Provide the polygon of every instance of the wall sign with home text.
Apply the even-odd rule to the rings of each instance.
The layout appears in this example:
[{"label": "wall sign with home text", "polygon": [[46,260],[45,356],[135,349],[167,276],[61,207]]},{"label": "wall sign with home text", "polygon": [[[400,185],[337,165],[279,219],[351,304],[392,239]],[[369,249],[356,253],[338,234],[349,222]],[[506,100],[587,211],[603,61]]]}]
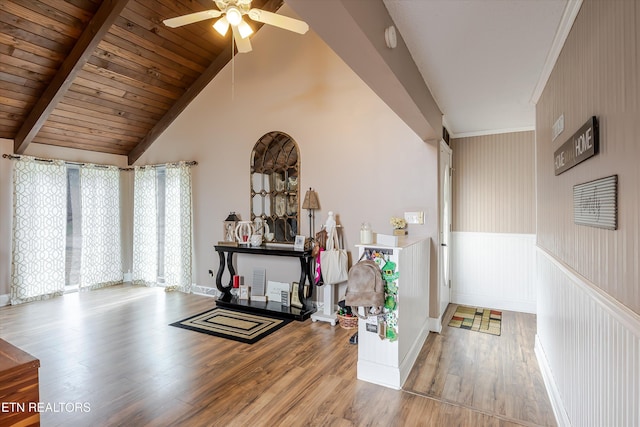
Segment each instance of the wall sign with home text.
[{"label": "wall sign with home text", "polygon": [[581,128],[554,153],[554,168],[556,176],[584,161],[598,153],[599,147],[599,135],[598,122],[596,117],[592,116]]}]

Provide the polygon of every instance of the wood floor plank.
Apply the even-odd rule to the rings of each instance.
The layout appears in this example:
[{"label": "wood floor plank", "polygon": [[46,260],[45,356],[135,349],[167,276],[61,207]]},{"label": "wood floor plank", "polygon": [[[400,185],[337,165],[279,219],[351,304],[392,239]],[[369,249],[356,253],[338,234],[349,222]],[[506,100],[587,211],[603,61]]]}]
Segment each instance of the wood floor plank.
[{"label": "wood floor plank", "polygon": [[[429,336],[418,357],[418,361],[404,385],[404,390],[474,409],[480,412],[527,425],[552,425],[556,424],[534,353],[535,315],[504,311],[501,336],[497,336],[444,326],[441,334]],[[456,305],[450,305],[444,316],[443,324],[447,325],[455,310]]]},{"label": "wood floor plank", "polygon": [[[71,293],[59,298],[0,309],[0,337],[40,359],[40,398],[42,402],[88,403],[90,411],[42,412],[42,426],[105,426],[122,425],[151,426],[376,426],[380,425],[443,426],[547,426],[555,423],[533,353],[535,317],[518,313],[504,313],[503,335],[499,337],[444,327],[442,334],[430,334],[402,391],[394,390],[357,380],[357,346],[347,343],[353,332],[322,322],[293,322],[253,345],[249,345],[169,326],[171,323],[212,308],[215,304],[213,298],[127,285],[122,285],[88,292]],[[456,308],[452,305],[445,314],[445,326]]]}]

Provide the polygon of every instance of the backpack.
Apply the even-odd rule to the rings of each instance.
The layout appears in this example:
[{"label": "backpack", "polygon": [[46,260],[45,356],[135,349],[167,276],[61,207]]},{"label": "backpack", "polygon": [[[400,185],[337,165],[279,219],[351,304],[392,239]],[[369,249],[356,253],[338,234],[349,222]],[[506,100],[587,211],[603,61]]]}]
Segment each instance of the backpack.
[{"label": "backpack", "polygon": [[[366,315],[372,310],[376,315],[382,312],[385,298],[384,282],[380,268],[377,263],[371,260],[362,260],[352,266],[348,273],[347,289],[345,295],[345,306],[352,306],[352,311],[362,319],[366,319]],[[358,307],[364,307],[365,311],[365,317],[361,316],[358,312]]]}]

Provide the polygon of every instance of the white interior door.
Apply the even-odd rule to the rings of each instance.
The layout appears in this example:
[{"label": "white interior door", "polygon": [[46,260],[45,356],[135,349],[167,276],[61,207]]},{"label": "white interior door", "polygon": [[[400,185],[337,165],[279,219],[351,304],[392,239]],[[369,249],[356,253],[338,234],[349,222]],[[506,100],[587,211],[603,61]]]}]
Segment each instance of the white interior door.
[{"label": "white interior door", "polygon": [[452,203],[452,170],[451,166],[452,156],[452,149],[441,139],[440,146],[439,171],[441,188],[440,195],[440,207],[441,211],[439,257],[439,282],[440,316],[444,313],[450,301],[451,288],[450,273],[451,269],[450,265],[451,241]]}]

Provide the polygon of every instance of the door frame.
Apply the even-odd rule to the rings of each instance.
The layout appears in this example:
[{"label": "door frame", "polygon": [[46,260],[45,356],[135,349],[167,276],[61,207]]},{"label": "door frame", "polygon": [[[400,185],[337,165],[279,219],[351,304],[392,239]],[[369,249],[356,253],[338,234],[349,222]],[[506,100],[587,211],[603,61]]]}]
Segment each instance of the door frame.
[{"label": "door frame", "polygon": [[[439,240],[437,244],[438,250],[438,306],[440,322],[443,320],[444,313],[448,305],[451,301],[451,257],[452,249],[451,245],[452,217],[452,149],[444,140],[440,140],[439,147],[438,163],[439,199],[438,203],[439,207],[439,228],[438,232]],[[445,211],[445,199],[448,193],[448,211]],[[445,168],[449,178],[450,179],[446,179]],[[443,282],[447,281],[446,286]]]}]

